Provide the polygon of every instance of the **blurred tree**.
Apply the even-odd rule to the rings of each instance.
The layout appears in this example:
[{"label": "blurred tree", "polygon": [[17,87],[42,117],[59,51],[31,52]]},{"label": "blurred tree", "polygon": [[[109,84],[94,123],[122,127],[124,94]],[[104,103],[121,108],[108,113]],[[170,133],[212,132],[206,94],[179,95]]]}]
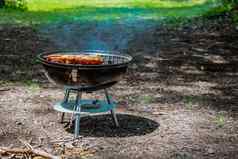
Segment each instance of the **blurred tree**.
[{"label": "blurred tree", "polygon": [[2,8],[5,4],[5,0],[0,0],[0,8]]},{"label": "blurred tree", "polygon": [[232,4],[233,6],[237,6],[238,4],[238,0],[223,0],[223,3],[226,4]]}]

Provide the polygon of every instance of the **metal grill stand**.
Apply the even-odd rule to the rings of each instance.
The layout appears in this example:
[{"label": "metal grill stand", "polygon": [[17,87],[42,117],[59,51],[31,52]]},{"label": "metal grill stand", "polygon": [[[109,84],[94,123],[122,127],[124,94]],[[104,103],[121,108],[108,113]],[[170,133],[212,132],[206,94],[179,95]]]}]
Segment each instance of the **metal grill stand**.
[{"label": "metal grill stand", "polygon": [[[80,116],[84,114],[97,113],[108,112],[110,111],[113,121],[116,127],[120,127],[116,116],[115,109],[116,105],[115,103],[109,95],[107,90],[104,87],[105,99],[106,100],[90,99],[82,99],[82,94],[84,93],[88,93],[87,89],[84,88],[86,87],[80,87],[78,88],[67,88],[65,89],[65,93],[64,100],[54,105],[54,109],[58,111],[63,112],[61,118],[61,122],[65,121],[64,120],[65,113],[71,113],[72,115],[70,121],[71,125],[73,121],[75,118],[74,135],[76,139],[79,135],[80,131]],[[76,93],[76,98],[74,99],[70,99],[70,94],[72,93]]]}]

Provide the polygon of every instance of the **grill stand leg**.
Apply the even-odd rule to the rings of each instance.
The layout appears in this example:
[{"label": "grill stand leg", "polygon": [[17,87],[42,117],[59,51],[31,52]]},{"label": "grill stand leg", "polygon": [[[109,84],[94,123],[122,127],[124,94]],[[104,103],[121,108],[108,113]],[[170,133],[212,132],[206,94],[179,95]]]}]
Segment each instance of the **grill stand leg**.
[{"label": "grill stand leg", "polygon": [[[119,127],[119,123],[114,109],[111,110],[111,115],[114,123],[116,127]],[[107,90],[105,88],[104,90],[105,94],[108,104],[111,104],[111,101]]]},{"label": "grill stand leg", "polygon": [[75,109],[76,113],[74,114],[75,120],[74,135],[75,138],[78,138],[79,137],[80,129],[80,114],[81,108],[80,101],[82,96],[82,92],[78,92],[77,95],[75,105]]},{"label": "grill stand leg", "polygon": [[120,126],[115,112],[113,108],[111,111],[111,113],[115,126],[118,127]]},{"label": "grill stand leg", "polygon": [[[65,90],[65,94],[63,102],[66,103],[68,102],[69,95],[70,91],[71,90],[67,89]],[[62,113],[61,117],[61,121],[59,122],[63,123],[64,121],[65,113]]]},{"label": "grill stand leg", "polygon": [[65,113],[63,113],[62,112],[61,117],[60,123],[64,123],[64,121]]},{"label": "grill stand leg", "polygon": [[[70,125],[73,125],[73,121],[75,118],[74,133],[74,138],[78,138],[80,133],[80,116],[81,108],[80,101],[82,97],[82,92],[80,91],[78,91],[77,94],[73,110],[74,110],[75,113],[72,114],[70,121]],[[119,127],[119,123],[114,108],[110,110],[113,121],[116,127]],[[65,92],[64,100],[63,102],[67,103],[68,101],[69,96],[70,92],[70,89],[66,89]],[[106,98],[108,104],[112,104],[112,102],[110,98],[107,90],[105,88],[104,90]],[[64,122],[64,119],[65,113],[62,113],[61,120],[61,122]]]},{"label": "grill stand leg", "polygon": [[74,137],[77,138],[79,137],[80,131],[80,113],[76,113],[75,116],[75,126],[74,130],[75,128],[74,133]]}]

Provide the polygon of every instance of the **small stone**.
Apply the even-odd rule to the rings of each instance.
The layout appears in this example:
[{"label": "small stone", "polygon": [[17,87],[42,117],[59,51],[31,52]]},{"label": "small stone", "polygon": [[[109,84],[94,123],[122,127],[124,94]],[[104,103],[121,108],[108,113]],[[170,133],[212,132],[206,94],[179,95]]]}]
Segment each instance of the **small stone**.
[{"label": "small stone", "polygon": [[154,115],[167,115],[167,113],[163,112],[156,111],[156,112],[151,113]]},{"label": "small stone", "polygon": [[214,149],[210,148],[208,148],[207,152],[210,154],[212,154],[216,151]]},{"label": "small stone", "polygon": [[157,66],[157,64],[155,63],[149,63],[144,65],[146,66],[144,67],[152,68],[156,68]]},{"label": "small stone", "polygon": [[44,157],[40,156],[37,156],[33,157],[33,159],[46,159]]},{"label": "small stone", "polygon": [[32,82],[36,82],[36,83],[40,81],[37,79],[32,79]]},{"label": "small stone", "polygon": [[69,143],[65,143],[65,147],[68,148],[74,148],[74,146],[72,142],[67,142]]},{"label": "small stone", "polygon": [[18,125],[22,125],[23,123],[19,121],[16,121],[17,126]]},{"label": "small stone", "polygon": [[138,65],[134,64],[130,67],[133,69],[137,69],[138,67]]}]

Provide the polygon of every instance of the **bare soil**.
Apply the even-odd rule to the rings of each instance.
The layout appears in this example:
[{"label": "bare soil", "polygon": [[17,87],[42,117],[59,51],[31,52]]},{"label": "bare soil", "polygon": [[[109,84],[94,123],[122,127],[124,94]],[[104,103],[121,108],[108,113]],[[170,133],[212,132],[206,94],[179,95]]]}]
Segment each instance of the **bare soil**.
[{"label": "bare soil", "polygon": [[[199,20],[185,26],[168,28],[159,26],[151,35],[151,43],[158,46],[160,55],[141,53],[130,67],[124,79],[110,89],[110,92],[118,103],[117,109],[120,128],[115,128],[109,114],[94,115],[82,118],[81,127],[81,138],[77,141],[66,140],[73,138],[73,128],[59,122],[60,114],[53,110],[53,104],[63,98],[63,90],[49,83],[42,72],[42,68],[35,60],[36,54],[42,51],[50,51],[56,48],[49,40],[30,27],[0,26],[0,75],[1,79],[0,98],[0,146],[11,147],[24,147],[20,140],[26,141],[32,145],[55,155],[62,155],[68,158],[75,158],[80,157],[100,159],[105,158],[134,158],[191,159],[195,158],[204,159],[218,158],[223,159],[234,159],[238,157],[238,55],[238,31],[228,18],[209,19],[205,22]],[[138,43],[131,46],[126,52],[133,54],[141,46],[138,38]],[[99,91],[95,94],[85,94],[84,97],[96,96],[103,93]]]}]

